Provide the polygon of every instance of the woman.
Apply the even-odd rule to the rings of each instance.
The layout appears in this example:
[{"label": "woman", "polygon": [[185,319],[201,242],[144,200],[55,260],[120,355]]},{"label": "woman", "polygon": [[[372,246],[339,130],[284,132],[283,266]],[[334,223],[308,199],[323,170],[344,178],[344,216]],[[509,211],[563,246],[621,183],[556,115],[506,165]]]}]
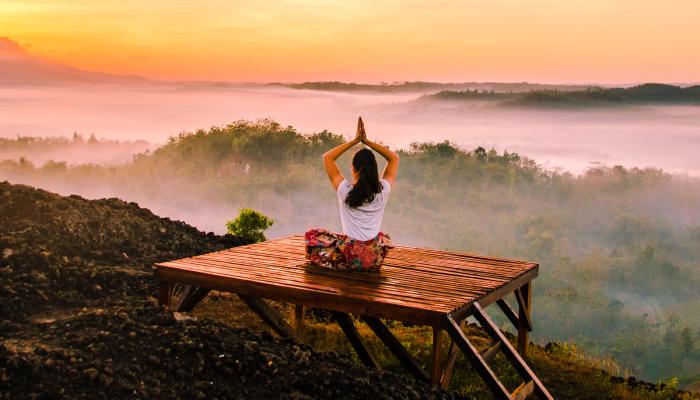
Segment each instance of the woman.
[{"label": "woman", "polygon": [[[370,141],[367,137],[362,119],[359,117],[356,137],[352,140],[336,147],[323,155],[324,166],[338,197],[343,234],[334,233],[324,229],[312,229],[305,233],[306,251],[306,258],[316,265],[342,270],[365,271],[379,271],[382,262],[392,244],[388,235],[381,232],[380,228],[385,207],[398,170],[399,159],[398,155],[384,146]],[[336,163],[338,157],[356,144],[361,142],[382,155],[388,162],[381,180],[379,178],[376,158],[370,149],[362,148],[353,155],[352,164],[353,184],[343,177]]]}]

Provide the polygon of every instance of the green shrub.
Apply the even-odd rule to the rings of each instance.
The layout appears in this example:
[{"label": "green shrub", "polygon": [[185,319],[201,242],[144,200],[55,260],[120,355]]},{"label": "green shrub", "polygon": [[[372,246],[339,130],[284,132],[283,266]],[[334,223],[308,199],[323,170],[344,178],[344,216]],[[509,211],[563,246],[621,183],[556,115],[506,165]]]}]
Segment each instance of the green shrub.
[{"label": "green shrub", "polygon": [[255,242],[265,241],[264,231],[273,225],[274,221],[258,211],[248,208],[239,209],[239,216],[234,220],[226,222],[226,225],[228,233]]}]

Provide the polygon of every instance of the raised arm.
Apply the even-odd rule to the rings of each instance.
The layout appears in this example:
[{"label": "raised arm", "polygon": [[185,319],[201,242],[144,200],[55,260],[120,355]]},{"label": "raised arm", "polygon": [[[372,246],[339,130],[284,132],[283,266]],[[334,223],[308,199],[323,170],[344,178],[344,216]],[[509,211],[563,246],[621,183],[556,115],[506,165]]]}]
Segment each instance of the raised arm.
[{"label": "raised arm", "polygon": [[383,178],[387,180],[393,188],[395,179],[397,175],[399,163],[399,156],[394,152],[388,148],[380,144],[371,141],[367,138],[364,126],[364,124],[360,118],[359,122],[361,126],[361,141],[366,145],[386,159],[388,162],[383,174]]},{"label": "raised arm", "polygon": [[355,138],[334,148],[323,154],[323,163],[329,179],[331,182],[335,190],[337,190],[338,186],[344,178],[341,173],[336,163],[337,158],[353,146],[361,141],[360,126],[358,122],[358,130]]}]

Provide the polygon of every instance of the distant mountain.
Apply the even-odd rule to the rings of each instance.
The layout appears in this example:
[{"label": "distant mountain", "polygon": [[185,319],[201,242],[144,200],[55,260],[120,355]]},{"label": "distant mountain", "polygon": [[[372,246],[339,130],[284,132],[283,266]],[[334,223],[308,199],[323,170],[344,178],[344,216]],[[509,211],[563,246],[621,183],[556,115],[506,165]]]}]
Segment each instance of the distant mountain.
[{"label": "distant mountain", "polygon": [[45,85],[56,85],[84,83],[123,84],[145,84],[159,82],[139,76],[113,74],[84,70],[66,65],[45,60],[29,53],[18,43],[7,37],[0,37],[0,85],[22,84]]},{"label": "distant mountain", "polygon": [[432,100],[437,101],[489,101],[499,105],[510,106],[561,108],[592,107],[635,105],[668,105],[679,104],[700,105],[700,85],[685,87],[655,83],[649,83],[627,88],[589,88],[585,90],[568,91],[552,90],[540,90],[518,93],[479,92],[475,90],[457,91],[443,91],[430,95],[421,96],[420,101]]},{"label": "distant mountain", "polygon": [[373,84],[351,83],[336,81],[321,81],[317,82],[291,83],[269,83],[275,85],[298,89],[346,92],[433,92],[442,90],[459,91],[471,90],[492,91],[501,93],[534,91],[535,90],[554,90],[569,91],[582,90],[593,87],[588,85],[566,85],[519,82],[474,82],[452,83],[413,81]]}]

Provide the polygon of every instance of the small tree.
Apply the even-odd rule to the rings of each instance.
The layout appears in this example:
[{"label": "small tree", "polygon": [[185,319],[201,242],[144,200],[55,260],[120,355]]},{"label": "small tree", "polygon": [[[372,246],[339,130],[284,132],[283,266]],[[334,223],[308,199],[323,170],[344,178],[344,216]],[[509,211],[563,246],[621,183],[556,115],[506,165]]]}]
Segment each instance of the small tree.
[{"label": "small tree", "polygon": [[251,241],[252,242],[258,242],[266,240],[264,235],[264,231],[273,225],[274,221],[258,211],[248,208],[239,209],[239,216],[234,220],[226,222],[226,225],[228,233]]}]

